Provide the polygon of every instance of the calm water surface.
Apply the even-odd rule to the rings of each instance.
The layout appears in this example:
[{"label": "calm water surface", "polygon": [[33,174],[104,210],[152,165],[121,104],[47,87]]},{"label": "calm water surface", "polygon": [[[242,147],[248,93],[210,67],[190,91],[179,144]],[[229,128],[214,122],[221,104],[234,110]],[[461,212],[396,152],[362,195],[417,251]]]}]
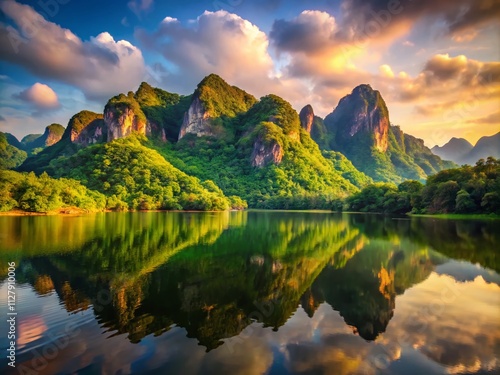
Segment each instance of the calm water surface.
[{"label": "calm water surface", "polygon": [[[454,221],[423,218],[395,219],[383,216],[296,212],[163,213],[115,213],[73,217],[0,217],[0,350],[0,373],[49,374],[443,374],[481,373],[500,373],[500,221]],[[6,367],[7,331],[7,264],[10,260],[17,262],[17,369]]]}]

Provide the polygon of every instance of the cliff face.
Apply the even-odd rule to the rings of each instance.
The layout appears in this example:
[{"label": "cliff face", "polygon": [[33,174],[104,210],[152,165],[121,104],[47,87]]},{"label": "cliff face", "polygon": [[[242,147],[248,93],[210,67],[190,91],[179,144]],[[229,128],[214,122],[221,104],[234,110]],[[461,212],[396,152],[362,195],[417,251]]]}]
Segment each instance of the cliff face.
[{"label": "cliff face", "polygon": [[187,134],[195,134],[198,136],[203,136],[212,135],[211,129],[210,116],[208,112],[204,108],[203,104],[197,95],[193,100],[188,110],[185,114],[179,135],[179,140],[183,138]]},{"label": "cliff face", "polygon": [[340,100],[336,109],[329,115],[325,119],[325,123],[329,131],[334,134],[334,140],[335,144],[340,145],[350,141],[352,137],[358,134],[365,134],[373,137],[373,145],[379,152],[385,152],[388,147],[388,136],[390,123],[388,111],[385,103],[379,92],[373,89],[368,85],[360,85],[353,90],[351,94],[346,96]]},{"label": "cliff face", "polygon": [[85,128],[81,130],[78,134],[71,138],[72,142],[80,146],[87,146],[98,143],[106,141],[106,126],[103,119],[95,119],[89,123]]},{"label": "cliff face", "polygon": [[311,105],[307,105],[301,110],[299,115],[302,128],[305,129],[310,135],[315,118],[314,112],[312,107]]},{"label": "cliff face", "polygon": [[274,141],[267,143],[259,136],[255,141],[251,157],[252,166],[257,167],[262,167],[270,163],[278,164],[281,163],[284,154],[283,149],[280,144]]},{"label": "cliff face", "polygon": [[58,142],[62,137],[64,133],[65,129],[62,125],[56,124],[52,124],[48,126],[47,126],[43,135],[42,136],[43,142],[45,147],[51,146],[52,145]]},{"label": "cliff face", "polygon": [[116,105],[118,106],[108,105],[105,110],[104,117],[104,122],[107,129],[107,140],[108,142],[116,139],[123,138],[129,135],[133,132],[136,132],[140,134],[146,135],[146,120],[135,113],[133,109],[125,105]]},{"label": "cliff face", "polygon": [[102,135],[105,135],[103,115],[89,111],[81,111],[71,118],[65,131],[62,137],[62,140],[68,140],[72,143],[81,146],[85,146],[104,141],[107,139]]}]

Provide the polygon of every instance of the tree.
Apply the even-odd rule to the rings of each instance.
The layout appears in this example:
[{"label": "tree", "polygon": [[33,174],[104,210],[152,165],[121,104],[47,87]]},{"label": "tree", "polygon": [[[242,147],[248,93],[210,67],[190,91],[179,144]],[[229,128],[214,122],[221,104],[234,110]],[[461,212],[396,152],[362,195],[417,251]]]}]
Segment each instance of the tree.
[{"label": "tree", "polygon": [[470,195],[467,191],[462,189],[457,193],[456,198],[456,204],[455,211],[458,213],[470,213],[475,211],[476,209],[476,205]]}]

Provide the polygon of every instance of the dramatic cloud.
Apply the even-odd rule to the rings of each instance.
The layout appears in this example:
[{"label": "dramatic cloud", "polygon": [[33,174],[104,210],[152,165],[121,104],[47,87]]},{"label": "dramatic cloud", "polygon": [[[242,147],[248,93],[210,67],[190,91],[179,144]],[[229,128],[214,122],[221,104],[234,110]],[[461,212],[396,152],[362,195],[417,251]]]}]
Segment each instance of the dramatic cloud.
[{"label": "dramatic cloud", "polygon": [[14,1],[1,1],[0,8],[13,22],[15,27],[5,25],[0,23],[0,53],[1,59],[24,67],[38,76],[57,80],[77,86],[90,98],[97,98],[102,99],[123,91],[127,91],[139,84],[143,78],[145,69],[142,54],[140,50],[127,41],[123,40],[116,42],[109,33],[104,32],[89,41],[83,41],[70,31],[46,20],[30,6],[20,4]]},{"label": "dramatic cloud", "polygon": [[286,68],[286,73],[291,76],[298,77],[306,77],[332,74],[348,67],[352,58],[363,53],[363,49],[345,40],[340,36],[340,30],[334,17],[326,12],[307,10],[292,20],[278,20],[274,22],[270,35],[272,44],[279,54],[287,54],[289,58],[289,63]]},{"label": "dramatic cloud", "polygon": [[217,73],[233,84],[237,85],[253,93],[263,94],[266,89],[263,84],[269,89],[273,67],[273,62],[267,50],[268,46],[267,36],[258,27],[236,15],[224,11],[210,12],[206,11],[194,21],[185,26],[180,23],[177,19],[168,17],[164,19],[155,32],[151,34],[140,28],[136,33],[136,37],[143,43],[145,47],[160,52],[169,63],[174,65],[175,69],[164,70],[168,73],[164,78],[170,88],[185,91],[187,86],[190,90],[205,76],[211,73]]},{"label": "dramatic cloud", "polygon": [[470,120],[470,122],[478,124],[483,124],[500,125],[500,111],[496,111],[486,116],[479,118]]},{"label": "dramatic cloud", "polygon": [[438,54],[427,61],[421,73],[415,79],[409,78],[402,81],[400,97],[402,101],[413,101],[423,97],[449,97],[455,94],[459,94],[462,99],[484,100],[496,96],[500,90],[500,62],[481,62],[476,60],[470,59],[463,55],[451,57],[447,54]]},{"label": "dramatic cloud", "polygon": [[406,25],[403,29],[408,29],[418,21],[441,23],[443,31],[459,39],[462,33],[470,37],[472,31],[498,21],[500,14],[500,2],[492,0],[422,0],[418,1],[406,0],[344,0],[342,5],[343,15],[343,27],[348,30],[353,38],[364,38],[371,30],[380,27],[385,27],[384,34],[393,34],[396,29]]},{"label": "dramatic cloud", "polygon": [[24,101],[34,105],[38,110],[48,110],[60,108],[60,104],[56,93],[47,85],[39,83],[35,83],[34,85],[16,95],[16,97]]}]

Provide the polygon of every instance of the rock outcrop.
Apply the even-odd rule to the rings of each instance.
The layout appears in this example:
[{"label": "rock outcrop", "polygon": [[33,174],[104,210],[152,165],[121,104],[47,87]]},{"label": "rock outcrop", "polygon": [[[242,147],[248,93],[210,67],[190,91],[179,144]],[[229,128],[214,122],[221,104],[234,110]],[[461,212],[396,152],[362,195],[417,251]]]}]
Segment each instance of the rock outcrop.
[{"label": "rock outcrop", "polygon": [[76,137],[72,139],[72,142],[78,145],[83,147],[98,143],[105,142],[107,138],[106,130],[106,126],[103,119],[95,119],[86,126]]},{"label": "rock outcrop", "polygon": [[211,123],[209,114],[205,109],[202,102],[198,96],[195,96],[188,110],[185,114],[179,135],[179,140],[183,138],[187,134],[194,134],[198,136],[203,136],[212,135],[211,128]]},{"label": "rock outcrop", "polygon": [[386,152],[388,145],[388,136],[390,124],[388,110],[385,102],[378,91],[372,89],[370,85],[363,84],[355,88],[352,93],[341,99],[333,112],[325,118],[325,122],[326,126],[331,133],[335,135],[334,142],[338,145],[349,142],[352,137],[358,134],[365,134],[373,137],[373,145],[379,152]]},{"label": "rock outcrop", "polygon": [[115,105],[106,105],[104,116],[104,121],[107,131],[107,141],[109,142],[116,139],[123,138],[135,132],[141,134],[146,135],[146,121],[144,115],[141,115],[125,104],[119,103]]},{"label": "rock outcrop", "polygon": [[74,144],[81,146],[85,146],[100,142],[106,141],[105,125],[103,119],[103,115],[89,111],[81,111],[71,118],[65,131],[62,137],[63,140],[68,139]]},{"label": "rock outcrop", "polygon": [[313,109],[311,105],[306,105],[300,112],[299,116],[300,118],[300,122],[303,129],[304,129],[310,134],[311,132],[315,117]]},{"label": "rock outcrop", "polygon": [[251,160],[252,166],[257,167],[262,167],[270,163],[279,164],[281,163],[284,154],[283,149],[279,143],[275,141],[266,142],[259,136],[255,141],[253,149],[251,156]]},{"label": "rock outcrop", "polygon": [[56,143],[61,139],[63,134],[64,134],[65,129],[62,125],[58,124],[52,124],[48,126],[47,126],[42,137],[42,139],[44,147],[47,147],[52,145]]}]

